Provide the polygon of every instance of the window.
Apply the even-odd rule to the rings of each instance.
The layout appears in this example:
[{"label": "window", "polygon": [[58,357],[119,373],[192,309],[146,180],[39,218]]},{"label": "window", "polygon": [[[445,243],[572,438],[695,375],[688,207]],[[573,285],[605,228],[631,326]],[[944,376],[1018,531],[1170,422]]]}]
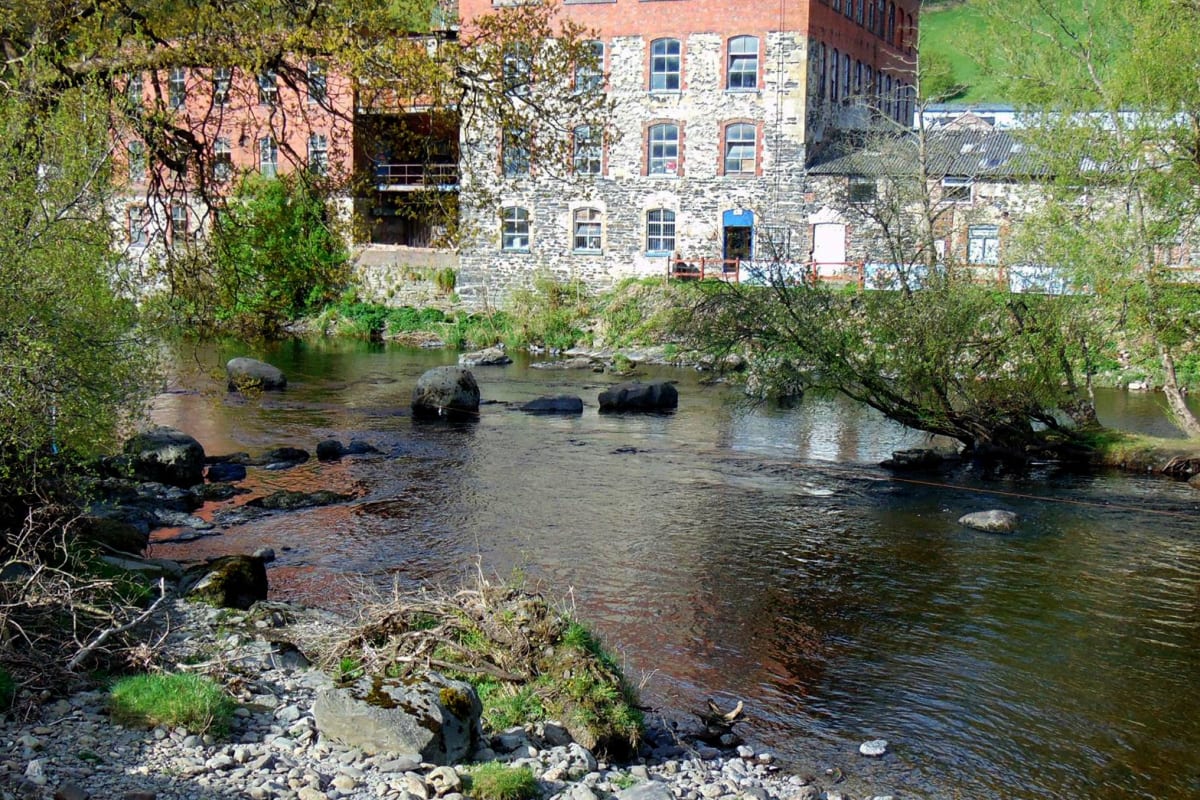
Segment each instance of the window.
[{"label": "window", "polygon": [[835,48],[832,54],[832,58],[830,76],[830,99],[836,103],[839,99],[839,70],[840,58],[839,51]]},{"label": "window", "polygon": [[529,174],[530,168],[530,159],[529,138],[527,130],[516,128],[505,129],[502,139],[502,168],[504,177],[521,177]]},{"label": "window", "polygon": [[129,76],[126,88],[126,95],[130,104],[136,106],[141,106],[143,102],[143,81],[141,73],[134,73]]},{"label": "window", "polygon": [[867,203],[872,202],[876,199],[877,193],[877,187],[875,179],[867,176],[851,176],[848,181],[848,198],[851,203]]},{"label": "window", "polygon": [[260,104],[269,105],[276,104],[278,97],[277,76],[274,70],[268,70],[258,75],[257,79],[258,87],[258,99]]},{"label": "window", "polygon": [[586,125],[576,127],[573,132],[573,170],[576,174],[587,175],[595,175],[600,174],[602,166],[602,153],[600,137],[591,127]]},{"label": "window", "polygon": [[888,12],[886,34],[885,38],[890,43],[895,43],[896,21],[896,10],[895,3],[893,2],[888,5]]},{"label": "window", "polygon": [[173,243],[177,245],[187,244],[190,240],[189,215],[187,206],[181,203],[177,203],[171,205],[171,234]]},{"label": "window", "polygon": [[324,65],[316,61],[310,61],[307,65],[307,83],[308,103],[315,104],[324,102],[327,97],[327,77]]},{"label": "window", "polygon": [[851,93],[851,82],[852,78],[851,69],[851,60],[848,52],[843,54],[842,59],[842,98],[849,100]]},{"label": "window", "polygon": [[677,175],[679,159],[679,129],[677,125],[669,123],[655,125],[649,128],[648,137],[648,173],[652,175]]},{"label": "window", "polygon": [[756,129],[753,124],[745,123],[734,123],[725,128],[724,175],[753,175],[756,171]]},{"label": "window", "polygon": [[867,8],[867,15],[866,28],[874,33],[875,27],[875,0],[866,0]]},{"label": "window", "polygon": [[319,134],[311,134],[308,141],[308,169],[311,174],[318,176],[325,176],[328,172],[328,145],[326,136]]},{"label": "window", "polygon": [[884,114],[890,118],[894,117],[893,104],[894,95],[893,92],[893,78],[888,74],[884,79],[884,84],[883,88],[884,94],[882,107]]},{"label": "window", "polygon": [[758,59],[758,38],[751,36],[738,36],[729,40],[727,79],[727,88],[735,90],[739,89],[744,90],[757,88]]},{"label": "window", "polygon": [[969,178],[965,177],[946,177],[942,179],[943,197],[947,201],[961,203],[971,203],[972,197],[973,181]]},{"label": "window", "polygon": [[574,81],[575,90],[582,93],[586,92],[597,91],[603,88],[604,42],[592,40],[584,43],[585,57],[575,66]]},{"label": "window", "polygon": [[856,0],[855,7],[855,21],[861,26],[864,22],[864,0]]},{"label": "window", "polygon": [[213,148],[212,174],[215,181],[222,182],[229,180],[232,176],[233,171],[231,146],[228,138],[218,138],[214,141]]},{"label": "window", "polygon": [[855,60],[854,87],[854,95],[857,97],[861,97],[863,88],[863,78],[864,64],[859,60]]},{"label": "window", "polygon": [[147,174],[147,163],[144,143],[140,141],[132,141],[127,144],[128,164],[128,174],[130,183],[139,183],[145,181]]},{"label": "window", "polygon": [[528,48],[522,45],[511,45],[505,50],[502,65],[503,88],[506,93],[515,96],[528,96],[530,89],[532,63]]},{"label": "window", "polygon": [[655,209],[647,212],[647,252],[669,254],[675,250],[675,212],[667,209]]},{"label": "window", "polygon": [[186,72],[184,68],[176,67],[169,70],[168,83],[168,98],[169,104],[172,109],[179,109],[185,104],[186,98]]},{"label": "window", "polygon": [[[840,11],[842,7],[842,0],[832,0],[832,9],[835,11]],[[853,0],[847,0],[847,2],[851,2]]]},{"label": "window", "polygon": [[828,59],[828,53],[823,43],[818,43],[819,53],[819,65],[818,100],[824,100],[826,96],[827,77],[828,71],[827,63]]},{"label": "window", "polygon": [[875,31],[879,36],[883,37],[885,33],[886,23],[885,17],[886,9],[886,0],[878,0],[876,8],[876,26]]},{"label": "window", "polygon": [[228,67],[214,67],[212,75],[212,88],[213,104],[223,106],[229,103],[232,78],[232,70]]},{"label": "window", "polygon": [[977,225],[968,227],[968,263],[994,265],[999,263],[999,227],[994,225]]},{"label": "window", "polygon": [[144,206],[131,206],[128,211],[128,234],[129,244],[133,246],[145,246],[148,241],[148,227],[149,217],[148,208]]},{"label": "window", "polygon": [[600,210],[593,208],[582,208],[576,210],[573,215],[573,252],[601,253],[602,216]]},{"label": "window", "polygon": [[791,231],[785,227],[763,225],[755,228],[756,243],[753,250],[760,258],[764,258],[774,262],[786,262],[792,260],[791,243]]},{"label": "window", "polygon": [[260,138],[259,145],[260,157],[259,161],[260,165],[260,171],[263,176],[271,178],[276,177],[278,168],[278,146],[276,141],[271,137]]},{"label": "window", "polygon": [[527,209],[520,207],[507,207],[502,210],[502,250],[508,251],[528,252],[530,247],[529,218]]},{"label": "window", "polygon": [[650,91],[679,91],[681,87],[681,45],[678,39],[659,39],[651,42]]},{"label": "window", "polygon": [[853,12],[854,0],[845,0],[844,14],[846,18],[852,18]]}]

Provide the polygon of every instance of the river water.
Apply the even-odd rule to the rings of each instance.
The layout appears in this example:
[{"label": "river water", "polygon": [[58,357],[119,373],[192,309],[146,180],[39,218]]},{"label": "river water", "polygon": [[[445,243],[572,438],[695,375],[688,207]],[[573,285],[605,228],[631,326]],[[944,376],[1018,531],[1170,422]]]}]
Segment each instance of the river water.
[{"label": "river water", "polygon": [[[794,411],[744,407],[729,387],[707,386],[689,370],[645,370],[642,377],[678,380],[681,406],[672,416],[601,416],[595,401],[610,375],[534,370],[524,364],[475,370],[486,402],[477,421],[468,425],[416,424],[406,411],[412,387],[422,370],[453,361],[454,353],[342,342],[280,345],[270,352],[209,348],[179,354],[179,376],[156,402],[155,418],[191,432],[211,454],[361,437],[385,455],[273,472],[253,469],[245,484],[259,495],[277,488],[352,491],[353,503],[273,517],[183,544],[157,534],[154,555],[186,559],[273,546],[280,558],[270,569],[273,596],[334,605],[346,602],[365,584],[378,587],[454,586],[478,572],[507,579],[517,572],[590,622],[621,657],[649,705],[685,711],[743,699],[749,712],[742,734],[801,770],[841,769],[855,797],[862,785],[903,798],[1195,798],[1200,790],[1200,491],[1161,479],[1038,471],[1023,477],[960,470],[928,484],[898,480],[873,465],[891,451],[926,439],[836,398],[808,400]],[[243,353],[267,358],[290,375],[287,392],[248,399],[225,393],[219,365]],[[1101,418],[1160,434],[1170,432],[1153,396],[1109,392],[1101,396]],[[504,405],[558,392],[578,394],[588,403],[582,418],[537,418]],[[1023,517],[1018,534],[997,538],[957,525],[960,514],[987,508],[1011,509]],[[857,755],[860,741],[889,739],[889,753],[877,761]]]}]

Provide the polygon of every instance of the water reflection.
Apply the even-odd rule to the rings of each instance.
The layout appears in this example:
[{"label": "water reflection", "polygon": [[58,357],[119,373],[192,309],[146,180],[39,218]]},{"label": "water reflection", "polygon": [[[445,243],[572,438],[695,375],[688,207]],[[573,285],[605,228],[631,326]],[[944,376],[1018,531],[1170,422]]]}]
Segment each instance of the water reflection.
[{"label": "water reflection", "polygon": [[[337,345],[287,345],[267,356],[287,371],[292,384],[285,394],[246,399],[225,395],[218,375],[159,399],[158,417],[195,433],[209,452],[258,451],[281,444],[311,448],[320,438],[362,436],[384,454],[273,474],[253,469],[246,484],[261,494],[279,488],[327,488],[356,494],[353,504],[269,518],[191,544],[155,546],[160,555],[194,557],[271,545],[282,557],[271,573],[273,593],[312,600],[348,597],[358,576],[381,586],[455,582],[480,564],[501,577],[518,568],[575,607],[621,650],[632,673],[648,675],[647,698],[654,704],[697,709],[707,696],[748,701],[751,738],[810,768],[834,767],[907,797],[1194,797],[1200,778],[1194,755],[1200,743],[1200,550],[1195,531],[1198,495],[1186,486],[1129,478],[1041,474],[1026,478],[957,474],[961,489],[898,482],[870,465],[898,447],[924,444],[926,439],[836,398],[808,398],[798,411],[744,407],[728,389],[702,386],[690,372],[662,372],[680,382],[681,408],[668,417],[600,416],[594,398],[610,376],[540,372],[517,366],[475,370],[487,399],[517,402],[545,394],[577,393],[590,405],[580,418],[535,418],[493,403],[469,426],[414,425],[407,413],[408,392],[423,369],[452,361],[452,354]],[[993,537],[960,529],[957,516],[982,507],[1011,508],[1024,519],[1019,536]],[[1120,397],[1101,409],[1154,426],[1153,396]],[[893,741],[892,755],[870,763],[855,754],[858,741],[879,736]],[[239,352],[230,350],[205,354],[214,365]]]}]

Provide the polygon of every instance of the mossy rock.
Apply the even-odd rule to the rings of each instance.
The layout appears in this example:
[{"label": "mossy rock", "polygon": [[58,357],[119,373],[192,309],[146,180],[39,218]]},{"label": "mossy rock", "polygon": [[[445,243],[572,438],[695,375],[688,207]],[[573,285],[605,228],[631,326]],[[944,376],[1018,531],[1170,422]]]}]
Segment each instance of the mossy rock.
[{"label": "mossy rock", "polygon": [[220,608],[235,608],[245,610],[258,601],[268,599],[268,581],[264,561],[261,557],[242,555],[233,555],[218,558],[204,566],[190,571],[189,576],[195,581],[186,592],[187,599],[205,603]]}]

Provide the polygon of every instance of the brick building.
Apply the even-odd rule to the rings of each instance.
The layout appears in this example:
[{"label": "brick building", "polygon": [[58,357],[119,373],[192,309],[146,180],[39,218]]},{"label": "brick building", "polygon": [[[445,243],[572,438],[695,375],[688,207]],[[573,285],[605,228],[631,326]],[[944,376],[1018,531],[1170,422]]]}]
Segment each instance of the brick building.
[{"label": "brick building", "polygon": [[[480,304],[499,301],[510,290],[541,274],[604,286],[624,277],[660,274],[676,252],[686,261],[775,259],[808,261],[815,221],[828,214],[814,192],[805,166],[841,132],[907,124],[912,112],[912,71],[918,0],[783,0],[775,4],[726,0],[564,0],[560,12],[596,32],[593,46],[602,60],[604,76],[576,76],[577,81],[599,80],[615,102],[614,138],[601,141],[588,130],[575,130],[573,172],[567,180],[540,174],[536,158],[506,159],[502,131],[465,133],[463,157],[479,159],[471,172],[487,182],[487,195],[500,201],[474,205],[468,192],[463,199],[464,240],[460,250],[459,293]],[[503,0],[459,0],[463,27],[502,4]]]}]

